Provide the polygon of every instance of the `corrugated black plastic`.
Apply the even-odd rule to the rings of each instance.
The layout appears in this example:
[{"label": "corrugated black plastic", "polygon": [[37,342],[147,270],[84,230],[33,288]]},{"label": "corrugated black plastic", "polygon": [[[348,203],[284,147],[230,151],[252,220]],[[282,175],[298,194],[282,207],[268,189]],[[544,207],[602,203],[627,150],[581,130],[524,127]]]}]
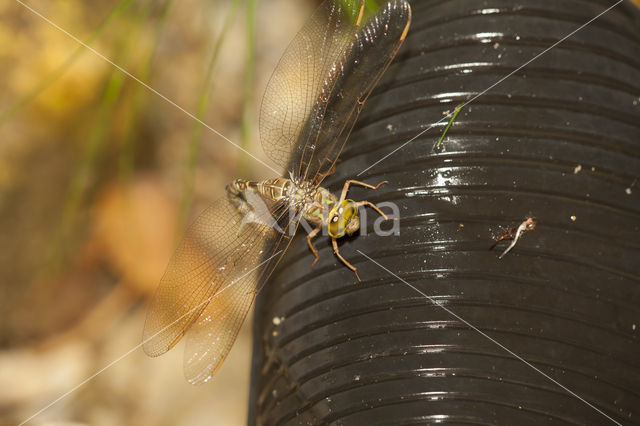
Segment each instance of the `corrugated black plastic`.
[{"label": "corrugated black plastic", "polygon": [[[321,259],[311,271],[312,256],[302,235],[297,238],[257,302],[250,424],[269,425],[325,424],[360,425],[454,424],[511,425],[570,424],[589,425],[613,423],[586,402],[622,424],[640,424],[640,86],[640,30],[635,9],[626,1],[481,96],[460,113],[439,150],[433,147],[445,123],[441,123],[359,177],[367,182],[390,181],[378,191],[355,188],[350,194],[355,200],[392,201],[401,208],[400,236],[380,237],[369,232],[341,242],[341,253],[358,267],[363,283],[336,259],[326,238],[317,240]],[[441,118],[443,113],[482,91],[611,5],[611,1],[581,0],[514,2],[510,0],[468,0],[460,1],[412,1],[414,20],[406,43],[365,108],[333,176],[325,182],[333,190]],[[515,226],[531,215],[539,222],[501,261],[497,258],[504,246],[490,252],[491,232]],[[366,254],[576,394],[579,399],[357,252]],[[277,326],[271,319],[285,317]]]}]

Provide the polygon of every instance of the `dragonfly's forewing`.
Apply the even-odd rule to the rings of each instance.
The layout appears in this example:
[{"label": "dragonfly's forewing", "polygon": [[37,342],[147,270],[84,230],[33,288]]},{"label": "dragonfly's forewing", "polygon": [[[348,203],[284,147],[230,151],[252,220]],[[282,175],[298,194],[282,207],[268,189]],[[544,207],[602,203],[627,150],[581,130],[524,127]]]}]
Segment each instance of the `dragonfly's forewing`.
[{"label": "dragonfly's forewing", "polygon": [[275,162],[286,168],[293,153],[301,132],[313,110],[317,99],[326,86],[331,74],[331,70],[339,60],[352,42],[357,29],[359,16],[365,0],[356,0],[353,7],[344,7],[342,1],[326,0],[321,4],[292,41],[285,51],[269,81],[262,102],[260,117],[260,136],[266,154]]},{"label": "dragonfly's forewing", "polygon": [[189,341],[186,356],[190,361],[185,364],[185,373],[191,381],[198,382],[206,379],[224,358],[228,352],[254,298],[256,287],[273,269],[290,241],[287,233],[278,232],[273,220],[279,220],[280,225],[287,221],[285,206],[274,204],[262,210],[254,209],[260,214],[240,212],[227,198],[222,198],[202,213],[188,229],[166,270],[148,312],[143,335],[143,349],[149,356],[158,356],[172,348],[186,333]]},{"label": "dragonfly's forewing", "polygon": [[[362,1],[348,2],[337,0],[325,0],[286,50],[267,87],[263,101],[260,118],[260,130],[263,147],[272,160],[304,179],[320,182],[323,176],[329,172],[341,151],[363,105],[369,95],[397,52],[407,33],[411,17],[411,8],[405,0],[393,0],[371,15],[360,19],[360,12],[364,6]],[[350,3],[357,7],[343,7]]]}]

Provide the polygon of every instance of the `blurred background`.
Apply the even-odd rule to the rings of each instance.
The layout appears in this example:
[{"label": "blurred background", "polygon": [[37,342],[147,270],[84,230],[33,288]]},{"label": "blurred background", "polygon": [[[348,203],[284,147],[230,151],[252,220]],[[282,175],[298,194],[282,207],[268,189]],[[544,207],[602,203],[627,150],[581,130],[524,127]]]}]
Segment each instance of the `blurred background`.
[{"label": "blurred background", "polygon": [[[224,195],[224,186],[235,177],[258,179],[273,176],[272,172],[17,2],[0,2],[0,424],[19,424],[87,378],[111,364],[105,371],[33,419],[28,424],[160,425],[246,424],[251,349],[250,324],[248,320],[227,360],[212,382],[198,388],[187,384],[182,375],[182,344],[158,359],[148,358],[139,348],[112,364],[140,343],[146,309],[185,225],[211,202]],[[314,6],[313,1],[202,0],[104,0],[97,2],[28,0],[26,4],[267,163],[259,141],[257,119],[262,92],[280,56]]]}]

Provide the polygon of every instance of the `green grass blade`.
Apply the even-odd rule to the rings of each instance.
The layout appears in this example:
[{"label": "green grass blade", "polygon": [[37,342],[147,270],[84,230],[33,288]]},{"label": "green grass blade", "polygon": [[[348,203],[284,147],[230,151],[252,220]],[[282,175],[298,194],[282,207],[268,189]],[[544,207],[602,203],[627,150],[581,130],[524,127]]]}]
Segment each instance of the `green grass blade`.
[{"label": "green grass blade", "polygon": [[[68,241],[74,226],[78,225],[79,214],[83,207],[83,200],[91,185],[94,170],[103,155],[107,153],[105,146],[110,127],[113,122],[118,101],[122,96],[127,78],[125,74],[114,68],[107,82],[95,116],[94,123],[88,138],[83,146],[81,157],[74,171],[63,206],[60,220],[50,250],[47,263],[50,270],[54,270],[62,264],[68,252],[65,248],[69,246]],[[119,53],[117,63],[127,63],[135,49],[130,37],[131,31],[123,31],[124,36],[120,41]],[[151,8],[147,7],[138,12],[135,20],[127,25],[138,29],[144,21],[148,18]]]},{"label": "green grass blade", "polygon": [[[80,45],[75,50],[63,63],[45,77],[29,92],[8,109],[0,113],[0,129],[9,120],[23,108],[31,102],[42,92],[63,75],[76,60],[87,50],[85,46]],[[115,6],[92,33],[86,43],[87,45],[91,45],[102,33],[105,28],[113,19],[127,8],[132,0],[123,0]]]},{"label": "green grass blade", "polygon": [[[253,94],[255,90],[255,34],[256,20],[257,0],[247,0],[246,29],[246,44],[245,71],[243,89],[241,132],[241,139],[240,144],[245,150],[248,149],[252,136],[251,132],[252,116],[252,104]],[[242,155],[240,162],[239,172],[241,176],[248,176],[248,158]]]},{"label": "green grass blade", "polygon": [[[147,97],[148,93],[142,85],[136,84],[132,89],[131,100],[130,102],[131,110],[128,116],[128,122],[126,126],[125,136],[123,140],[119,158],[119,170],[121,180],[126,183],[131,179],[135,166],[135,155],[138,124],[141,117],[144,111],[144,99]],[[156,54],[158,45],[158,41],[163,31],[168,14],[173,4],[173,0],[168,0],[164,4],[154,29],[154,40],[153,47],[147,52],[147,56],[143,62],[138,74],[138,78],[142,81],[148,81],[151,74],[153,60]],[[139,17],[138,23],[135,27],[139,30],[148,19],[153,9],[153,3],[148,3],[143,12]],[[137,34],[133,36],[128,34],[128,38],[131,42],[137,38]]]},{"label": "green grass blade", "polygon": [[95,119],[95,123],[84,147],[80,161],[75,170],[68,188],[61,215],[47,258],[47,266],[50,271],[55,271],[63,262],[68,251],[63,248],[68,247],[68,238],[72,231],[73,227],[77,225],[77,221],[82,205],[82,201],[91,181],[92,172],[99,157],[104,151],[104,143],[114,114],[117,101],[120,97],[126,76],[116,69],[112,74],[107,84]]},{"label": "green grass blade", "polygon": [[203,129],[201,122],[204,121],[209,104],[214,81],[215,70],[223,45],[235,19],[242,0],[233,0],[231,6],[219,35],[213,47],[202,87],[201,95],[198,101],[196,116],[200,121],[194,121],[189,143],[189,148],[186,169],[183,184],[183,198],[181,204],[181,210],[179,220],[179,226],[182,228],[186,223],[193,199],[196,166],[199,153]]},{"label": "green grass blade", "polygon": [[452,116],[444,130],[436,145],[436,148],[439,148],[441,143],[445,136],[448,130],[452,124],[456,117],[460,111],[465,105],[466,104],[461,104],[456,107]]}]

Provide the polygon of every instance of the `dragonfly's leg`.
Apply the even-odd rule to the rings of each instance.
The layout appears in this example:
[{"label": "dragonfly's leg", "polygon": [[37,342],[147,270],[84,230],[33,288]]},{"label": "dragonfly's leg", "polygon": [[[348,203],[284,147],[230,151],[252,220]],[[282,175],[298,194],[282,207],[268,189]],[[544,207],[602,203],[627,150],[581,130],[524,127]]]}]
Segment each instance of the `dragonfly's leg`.
[{"label": "dragonfly's leg", "polygon": [[330,169],[325,173],[321,173],[316,179],[316,181],[320,181],[325,179],[326,177],[334,174],[336,169],[336,162],[334,162]]},{"label": "dragonfly's leg", "polygon": [[345,265],[346,266],[354,272],[358,281],[362,281],[361,280],[357,272],[357,268],[352,265],[345,259],[342,256],[339,251],[338,245],[337,244],[337,240],[334,238],[332,238],[332,243],[334,251],[334,252],[337,256]]},{"label": "dragonfly's leg", "polygon": [[311,268],[313,268],[317,262],[319,258],[319,256],[317,251],[313,245],[312,241],[311,240],[319,233],[322,228],[323,227],[319,227],[310,232],[307,236],[307,241],[310,248],[315,257],[315,259],[312,264]]},{"label": "dragonfly's leg", "polygon": [[371,185],[360,181],[354,180],[347,180],[344,185],[343,188],[340,199],[340,202],[344,201],[350,185],[353,184],[362,186],[367,188],[376,190],[382,185],[388,183],[387,181],[382,181],[376,185]]},{"label": "dragonfly's leg", "polygon": [[369,206],[379,213],[381,216],[385,218],[385,220],[390,220],[390,218],[376,206],[376,205],[369,201],[361,201],[356,204],[360,207],[365,205]]}]

